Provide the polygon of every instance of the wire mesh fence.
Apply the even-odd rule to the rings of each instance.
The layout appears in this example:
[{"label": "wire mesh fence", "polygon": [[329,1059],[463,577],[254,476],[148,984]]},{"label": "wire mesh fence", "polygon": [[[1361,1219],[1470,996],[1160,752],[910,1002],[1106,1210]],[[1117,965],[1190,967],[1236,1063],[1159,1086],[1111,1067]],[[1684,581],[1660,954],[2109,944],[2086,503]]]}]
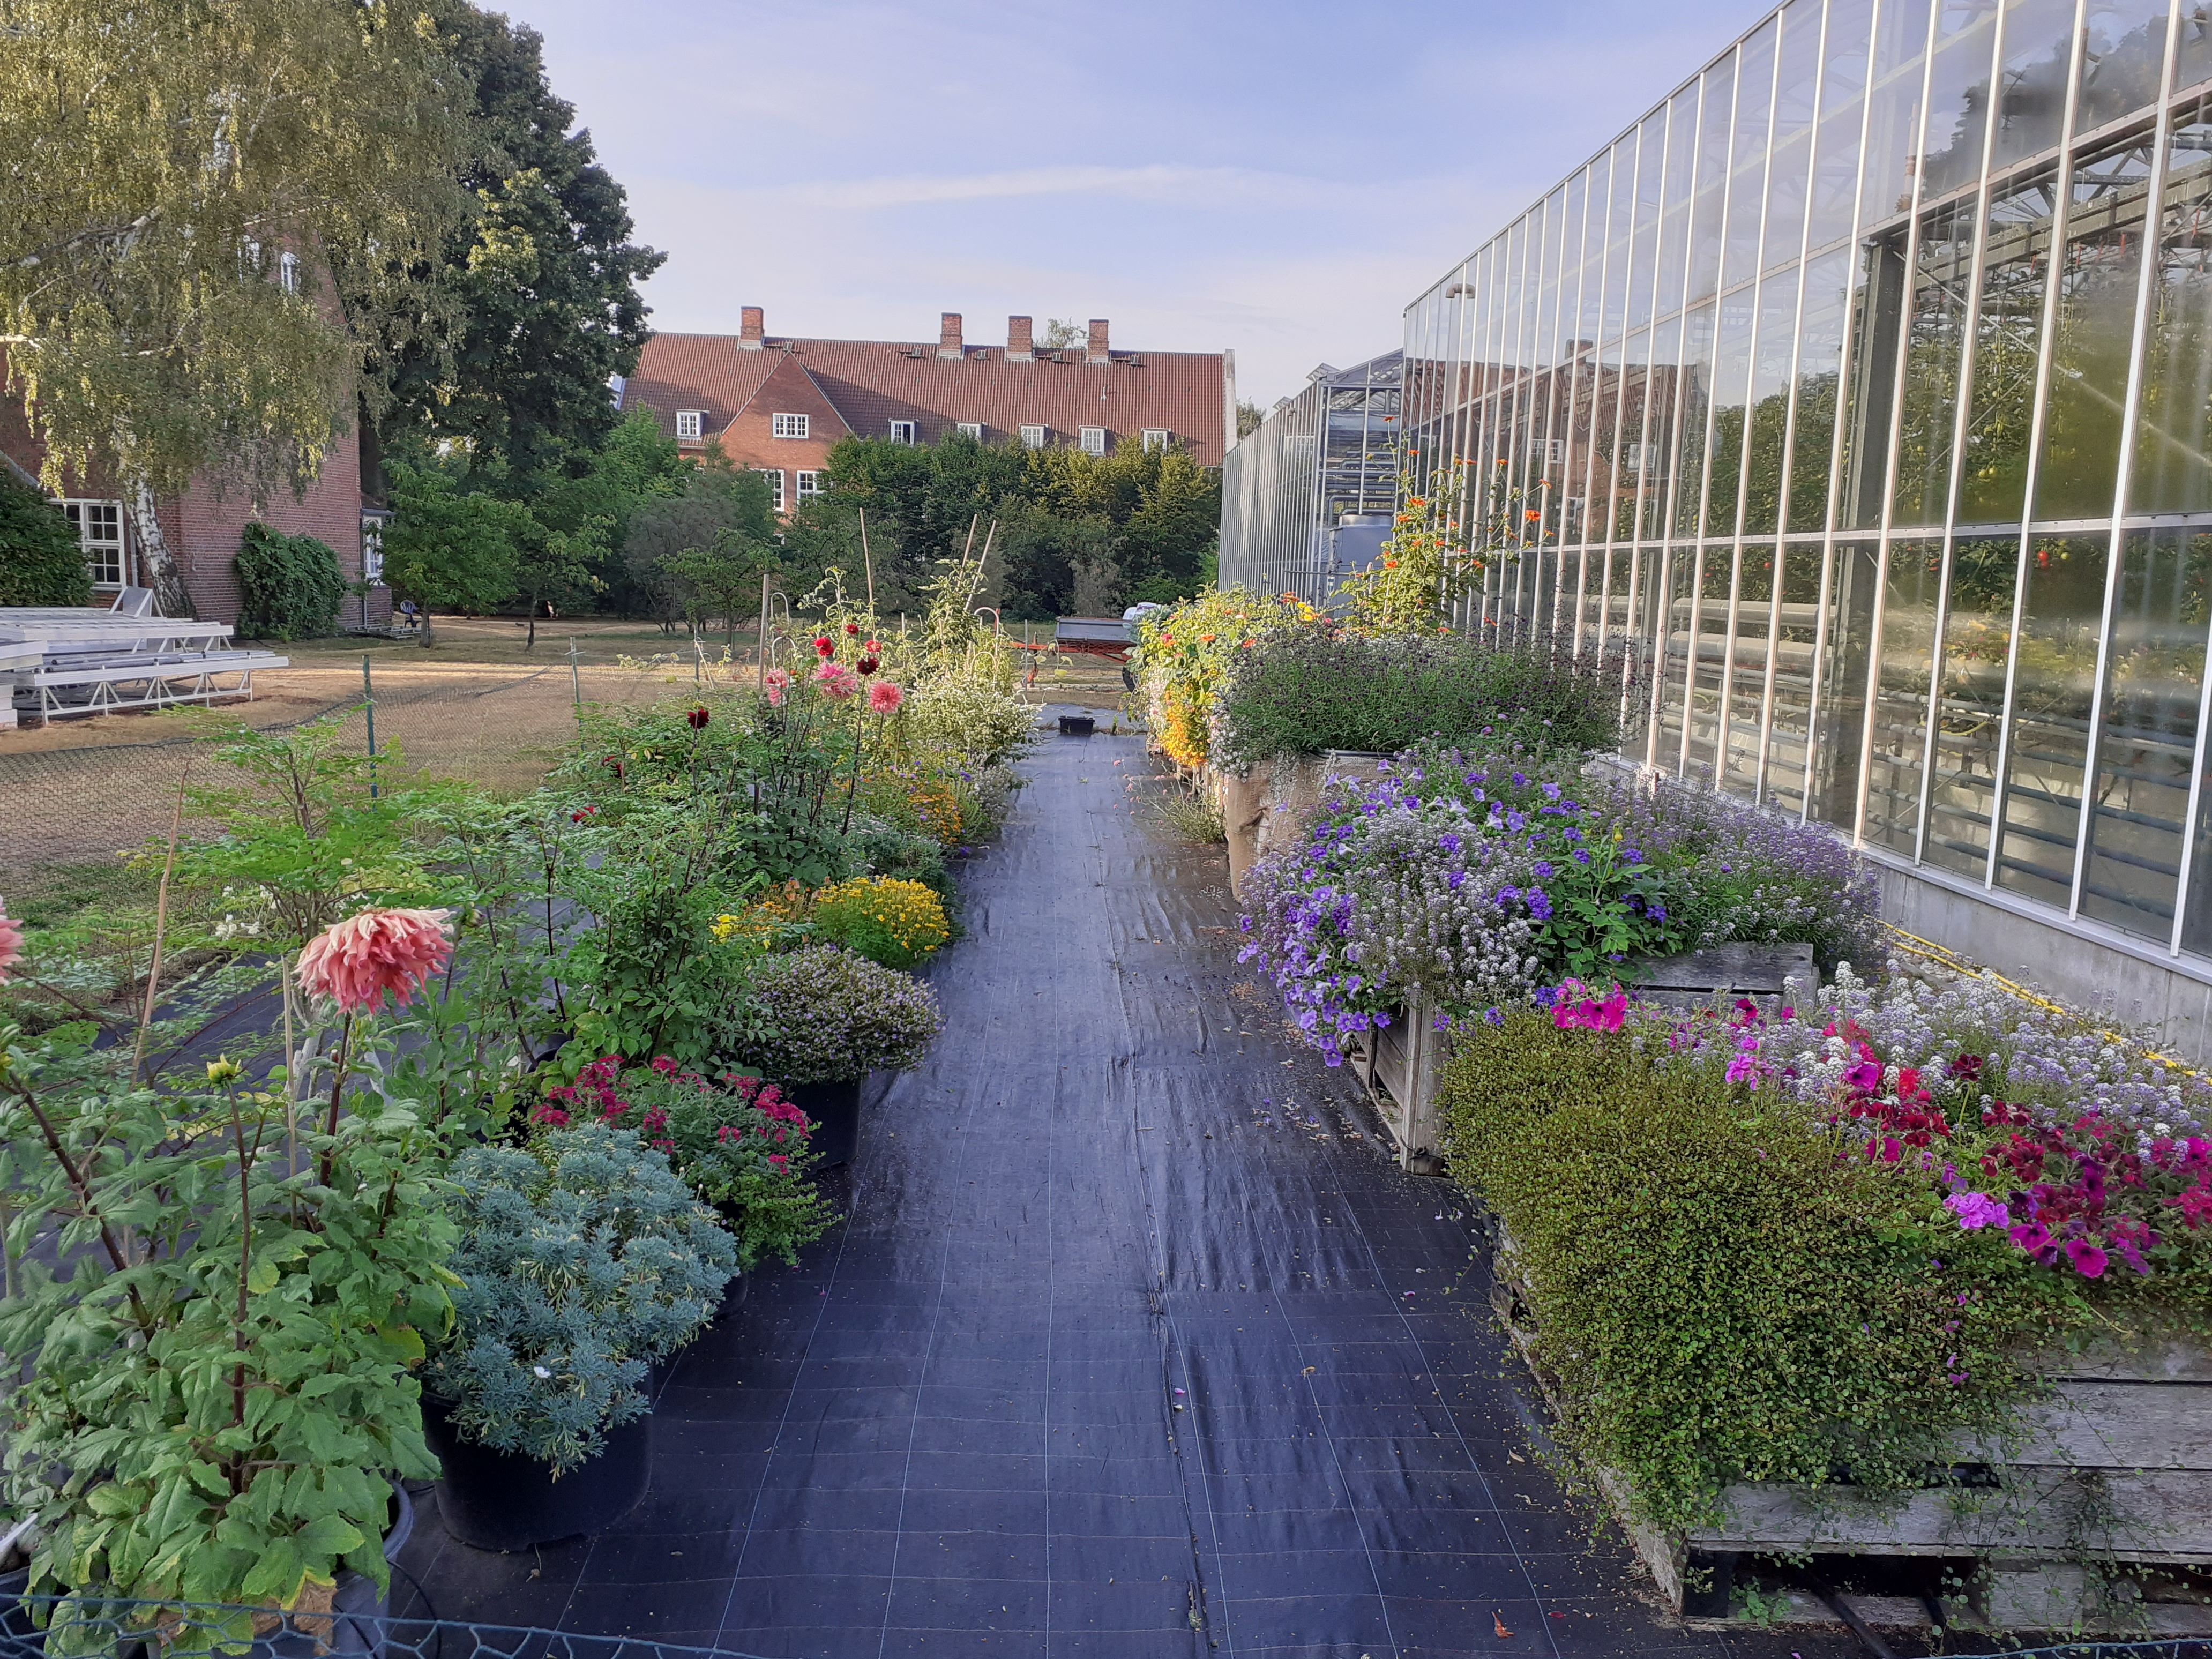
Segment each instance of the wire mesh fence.
[{"label": "wire mesh fence", "polygon": [[376,1659],[762,1659],[756,1654],[726,1647],[681,1644],[634,1635],[612,1635],[398,1615],[373,1611],[283,1613],[263,1607],[114,1600],[88,1603],[58,1595],[27,1595],[11,1599],[0,1613],[0,1659],[63,1659],[63,1656],[112,1656],[114,1659],[322,1659],[322,1656],[376,1656]]},{"label": "wire mesh fence", "polygon": [[[328,716],[342,720],[341,747],[368,753],[372,710],[376,746],[395,781],[410,775],[466,780],[504,793],[533,787],[578,736],[578,705],[646,705],[682,694],[708,667],[675,664],[574,666],[550,653],[543,665],[374,666],[365,688],[361,659],[264,674],[254,701],[223,704],[216,714],[270,731]],[[33,898],[61,872],[114,864],[118,853],[167,836],[188,763],[196,786],[223,782],[210,756],[205,715],[110,716],[12,735],[0,757],[0,896]],[[209,827],[186,821],[186,833]]]}]

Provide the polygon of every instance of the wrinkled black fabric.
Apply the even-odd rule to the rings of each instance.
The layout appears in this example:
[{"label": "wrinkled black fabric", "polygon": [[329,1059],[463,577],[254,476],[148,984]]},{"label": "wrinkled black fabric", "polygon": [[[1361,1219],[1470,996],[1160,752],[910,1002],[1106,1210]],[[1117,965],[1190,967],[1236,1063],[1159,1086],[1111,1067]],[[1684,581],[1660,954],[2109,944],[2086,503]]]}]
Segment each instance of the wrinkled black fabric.
[{"label": "wrinkled black fabric", "polygon": [[1222,851],[1188,847],[1134,820],[1122,785],[1146,762],[1138,739],[1046,738],[1004,838],[966,877],[968,937],[933,966],[947,1024],[929,1064],[865,1106],[847,1224],[810,1251],[800,1270],[764,1269],[743,1309],[685,1352],[658,1402],[653,1488],[626,1524],[601,1538],[501,1558],[445,1540],[428,1504],[406,1561],[440,1616],[652,1637],[789,1659],[902,1654],[1390,1659],[1479,1654],[1826,1656],[1852,1650],[1826,1637],[1723,1638],[1668,1628],[1637,1598],[1641,1572],[1619,1549],[1590,1550],[1588,1527],[1530,1456],[1522,1377],[1495,1338],[1449,1185],[1402,1174],[1386,1160],[1350,1079],[1284,1039],[1279,1009],[1239,968]]}]

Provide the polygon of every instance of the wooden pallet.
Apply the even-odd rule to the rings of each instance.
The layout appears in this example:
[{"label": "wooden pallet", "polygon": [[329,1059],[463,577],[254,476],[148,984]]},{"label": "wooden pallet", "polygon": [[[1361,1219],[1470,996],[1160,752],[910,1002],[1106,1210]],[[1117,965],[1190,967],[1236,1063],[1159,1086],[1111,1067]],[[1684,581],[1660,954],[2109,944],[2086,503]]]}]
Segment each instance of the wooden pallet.
[{"label": "wooden pallet", "polygon": [[[1671,1535],[1633,1518],[1632,1484],[1614,1469],[1589,1471],[1671,1608],[1686,1613],[1725,1609],[1730,1575],[1741,1555],[1972,1558],[1983,1564],[1972,1606],[1956,1611],[1990,1630],[2118,1630],[2163,1636],[2212,1634],[2212,1607],[2113,1602],[2097,1564],[2212,1567],[2212,1351],[2185,1336],[2124,1349],[2112,1344],[2082,1353],[2040,1355],[2030,1362],[2051,1394],[2027,1413],[2026,1433],[2008,1446],[1960,1440],[1951,1449],[1960,1464],[1986,1472],[1987,1484],[1861,1498],[1846,1488],[1745,1482],[1723,1493],[1726,1524]],[[1509,1238],[1492,1258],[1492,1305],[1556,1415],[1561,1412],[1555,1383],[1534,1358],[1534,1328]],[[1815,1604],[1801,1611],[1817,1621],[1826,1615]]]}]

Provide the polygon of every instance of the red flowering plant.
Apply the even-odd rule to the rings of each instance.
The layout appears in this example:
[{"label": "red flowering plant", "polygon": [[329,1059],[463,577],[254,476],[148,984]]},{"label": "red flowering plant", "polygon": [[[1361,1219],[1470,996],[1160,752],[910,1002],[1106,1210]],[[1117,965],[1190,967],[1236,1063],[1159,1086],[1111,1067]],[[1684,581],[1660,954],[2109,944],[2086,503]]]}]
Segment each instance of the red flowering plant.
[{"label": "red flowering plant", "polygon": [[811,1123],[775,1086],[744,1072],[724,1071],[714,1080],[664,1054],[640,1067],[610,1054],[582,1068],[573,1084],[550,1088],[532,1113],[531,1122],[538,1130],[555,1130],[596,1121],[629,1128],[669,1158],[677,1172],[702,1200],[718,1207],[735,1237],[740,1268],[749,1270],[763,1255],[775,1255],[795,1266],[800,1248],[819,1237],[834,1218],[809,1176]]}]

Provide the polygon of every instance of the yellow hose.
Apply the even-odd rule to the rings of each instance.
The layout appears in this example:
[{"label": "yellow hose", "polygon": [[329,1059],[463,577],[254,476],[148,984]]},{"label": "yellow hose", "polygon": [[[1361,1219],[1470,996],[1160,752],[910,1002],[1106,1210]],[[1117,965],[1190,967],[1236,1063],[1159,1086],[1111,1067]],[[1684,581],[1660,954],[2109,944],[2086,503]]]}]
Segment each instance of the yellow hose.
[{"label": "yellow hose", "polygon": [[[1972,976],[1997,986],[2021,1000],[2072,1020],[2082,1018],[2081,1012],[2050,1000],[2027,988],[1964,957],[1958,953],[1890,923],[1882,924],[1894,938],[1894,948],[1935,963],[1954,972]],[[2145,1056],[2185,1075],[2202,1079],[2205,1074],[2173,1057],[2154,1050],[2144,1049]],[[2127,1034],[2101,1027],[2094,1028],[2109,1041],[2132,1047],[2136,1041]]]}]

